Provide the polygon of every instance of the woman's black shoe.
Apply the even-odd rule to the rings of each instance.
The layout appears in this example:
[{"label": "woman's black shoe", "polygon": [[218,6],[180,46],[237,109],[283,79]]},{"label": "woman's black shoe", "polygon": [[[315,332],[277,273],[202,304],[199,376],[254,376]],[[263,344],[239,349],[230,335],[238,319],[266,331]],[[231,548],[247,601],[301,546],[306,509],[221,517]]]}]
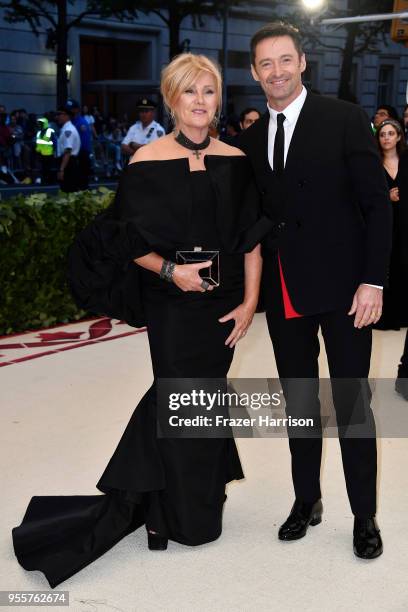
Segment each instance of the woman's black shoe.
[{"label": "woman's black shoe", "polygon": [[152,533],[148,532],[148,546],[149,550],[166,550],[168,545],[168,539],[159,535],[160,534]]}]

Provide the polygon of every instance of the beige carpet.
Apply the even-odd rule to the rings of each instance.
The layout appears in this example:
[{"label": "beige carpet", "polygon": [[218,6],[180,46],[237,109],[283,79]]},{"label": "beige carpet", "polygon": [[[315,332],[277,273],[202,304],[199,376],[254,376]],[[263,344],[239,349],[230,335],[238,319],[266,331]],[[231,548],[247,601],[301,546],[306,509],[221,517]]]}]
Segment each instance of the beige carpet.
[{"label": "beige carpet", "polygon": [[[367,562],[354,558],[351,543],[352,517],[347,501],[337,439],[326,440],[322,480],[325,510],[323,524],[309,530],[303,541],[282,544],[277,538],[277,529],[290,508],[293,496],[289,472],[289,456],[286,439],[239,439],[238,443],[246,479],[229,486],[224,518],[224,533],[217,542],[198,548],[188,548],[170,542],[168,552],[154,553],[147,550],[145,533],[140,530],[126,538],[104,556],[62,585],[70,594],[70,609],[75,612],[194,611],[282,611],[333,612],[346,610],[400,612],[408,610],[408,535],[404,527],[408,511],[408,444],[405,438],[380,440],[380,503],[378,517],[384,540],[385,554],[377,561]],[[1,413],[1,519],[0,590],[48,590],[45,578],[38,572],[26,572],[15,562],[9,530],[20,522],[30,497],[35,494],[97,494],[94,487],[113,451],[134,407],[150,383],[152,378],[146,333],[115,338],[108,342],[92,342],[74,350],[52,351],[48,355],[0,367]],[[277,374],[263,316],[258,314],[250,332],[237,351],[231,373],[235,377],[270,377]],[[402,348],[404,332],[375,332],[372,376],[393,377]],[[322,375],[327,375],[324,352],[321,352]],[[20,606],[6,609],[26,610]]]}]

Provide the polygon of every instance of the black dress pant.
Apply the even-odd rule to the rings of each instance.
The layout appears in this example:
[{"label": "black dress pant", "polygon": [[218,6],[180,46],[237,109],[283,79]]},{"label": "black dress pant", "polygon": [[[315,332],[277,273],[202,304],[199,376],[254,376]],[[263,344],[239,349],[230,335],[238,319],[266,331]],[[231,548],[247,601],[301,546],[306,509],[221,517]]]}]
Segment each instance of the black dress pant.
[{"label": "black dress pant", "polygon": [[[75,192],[80,191],[79,170],[79,166],[78,157],[71,155],[65,169],[63,178],[60,184],[61,191],[67,193],[71,193]],[[59,161],[58,168],[61,164],[61,158]]]},{"label": "black dress pant", "polygon": [[[320,418],[318,357],[320,350],[318,332],[321,327],[326,350],[332,386],[332,392],[338,428],[347,491],[353,514],[361,518],[374,516],[376,512],[376,488],[377,458],[374,420],[370,406],[370,393],[367,380],[370,365],[372,334],[370,326],[360,329],[354,328],[354,316],[347,315],[346,309],[337,311],[285,320],[282,295],[274,282],[274,295],[268,295],[266,301],[266,313],[269,331],[273,345],[277,366],[285,397],[288,416],[314,416],[314,430],[302,437],[288,429],[290,450],[292,457],[292,475],[296,498],[306,502],[313,502],[321,497],[320,478],[322,443]],[[356,421],[362,424],[363,437],[351,437],[349,425]],[[279,271],[265,260],[263,283],[267,282],[265,274]]]}]

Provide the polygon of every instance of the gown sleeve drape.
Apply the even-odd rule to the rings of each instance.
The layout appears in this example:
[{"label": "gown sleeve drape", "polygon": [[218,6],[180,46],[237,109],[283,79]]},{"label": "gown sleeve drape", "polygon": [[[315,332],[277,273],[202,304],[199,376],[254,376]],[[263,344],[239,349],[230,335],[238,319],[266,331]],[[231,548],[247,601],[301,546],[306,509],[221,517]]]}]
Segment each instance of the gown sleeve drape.
[{"label": "gown sleeve drape", "polygon": [[[157,252],[173,250],[183,243],[191,214],[192,198],[188,177],[189,169],[187,158],[155,162],[140,162],[128,165],[122,174],[113,205],[99,215],[79,235],[70,250],[68,258],[68,283],[77,305],[84,310],[122,320],[135,327],[145,326],[145,315],[142,308],[140,270],[133,260],[153,251]],[[206,156],[205,162],[214,190],[217,212],[217,224],[223,248],[226,253],[243,253],[251,251],[272,226],[270,220],[260,214],[259,196],[252,175],[250,164],[244,156],[229,157],[217,156]],[[185,175],[185,180],[174,182],[174,173],[180,176]]]}]

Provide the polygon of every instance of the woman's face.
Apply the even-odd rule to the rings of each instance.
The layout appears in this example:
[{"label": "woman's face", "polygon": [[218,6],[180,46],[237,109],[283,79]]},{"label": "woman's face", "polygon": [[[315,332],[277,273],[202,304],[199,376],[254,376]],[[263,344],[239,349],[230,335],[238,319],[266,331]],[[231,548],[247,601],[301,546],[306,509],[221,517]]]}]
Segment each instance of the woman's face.
[{"label": "woman's face", "polygon": [[213,119],[217,110],[217,106],[218,100],[216,90],[216,84],[215,79],[212,74],[206,72],[202,72],[193,83],[192,85],[182,92],[175,105],[173,110],[175,114],[177,127],[183,130],[183,127],[198,128],[205,128],[209,126]]},{"label": "woman's face", "polygon": [[389,151],[396,147],[397,143],[401,137],[398,133],[396,129],[391,125],[386,125],[380,130],[379,137],[380,145],[383,151]]}]

